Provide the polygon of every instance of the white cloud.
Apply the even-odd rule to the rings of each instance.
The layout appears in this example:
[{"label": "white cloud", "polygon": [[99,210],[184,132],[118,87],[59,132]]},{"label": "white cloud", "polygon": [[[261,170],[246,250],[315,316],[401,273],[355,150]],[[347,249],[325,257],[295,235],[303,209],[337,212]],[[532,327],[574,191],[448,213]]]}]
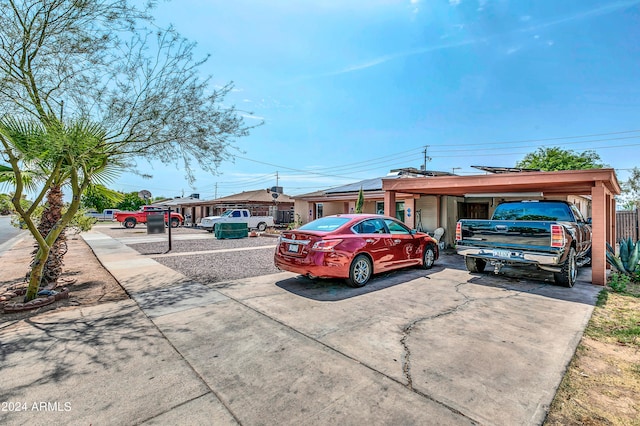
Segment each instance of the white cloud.
[{"label": "white cloud", "polygon": [[449,4],[452,6],[458,6],[461,2],[461,0],[449,0]]},{"label": "white cloud", "polygon": [[525,15],[520,17],[520,21],[525,22],[529,21],[531,20],[531,16],[527,15]]},{"label": "white cloud", "polygon": [[523,47],[519,46],[517,47],[513,47],[507,50],[507,55],[510,55],[515,53],[519,51]]}]

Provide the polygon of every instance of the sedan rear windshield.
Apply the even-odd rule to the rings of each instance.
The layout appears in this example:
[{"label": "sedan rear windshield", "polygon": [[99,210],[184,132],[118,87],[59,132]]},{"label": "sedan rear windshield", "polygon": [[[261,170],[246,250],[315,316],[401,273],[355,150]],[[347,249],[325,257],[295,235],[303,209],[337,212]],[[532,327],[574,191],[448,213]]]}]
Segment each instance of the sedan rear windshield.
[{"label": "sedan rear windshield", "polygon": [[334,230],[340,227],[349,221],[351,219],[340,217],[324,217],[308,223],[298,228],[299,230],[314,231],[318,231],[329,232]]}]

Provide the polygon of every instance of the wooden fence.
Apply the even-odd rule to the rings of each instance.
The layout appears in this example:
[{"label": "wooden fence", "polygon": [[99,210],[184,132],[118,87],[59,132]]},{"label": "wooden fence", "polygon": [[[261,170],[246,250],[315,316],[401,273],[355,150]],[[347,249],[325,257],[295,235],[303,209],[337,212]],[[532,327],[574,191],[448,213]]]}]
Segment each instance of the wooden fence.
[{"label": "wooden fence", "polygon": [[637,209],[632,211],[616,211],[616,241],[620,241],[621,239],[631,237],[633,241],[637,241],[639,237],[640,210]]}]

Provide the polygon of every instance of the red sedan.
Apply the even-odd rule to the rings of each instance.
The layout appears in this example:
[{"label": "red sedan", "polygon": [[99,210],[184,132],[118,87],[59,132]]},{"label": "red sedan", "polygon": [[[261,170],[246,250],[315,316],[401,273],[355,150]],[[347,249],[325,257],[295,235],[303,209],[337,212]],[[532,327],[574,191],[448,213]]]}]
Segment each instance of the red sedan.
[{"label": "red sedan", "polygon": [[426,269],[431,268],[439,256],[437,241],[426,234],[411,229],[401,222],[391,217],[369,214],[340,214],[321,218],[306,224],[297,229],[283,232],[279,239],[274,256],[274,263],[277,268],[314,278],[343,278],[351,287],[362,287],[367,283],[373,274],[411,266],[419,265]]}]

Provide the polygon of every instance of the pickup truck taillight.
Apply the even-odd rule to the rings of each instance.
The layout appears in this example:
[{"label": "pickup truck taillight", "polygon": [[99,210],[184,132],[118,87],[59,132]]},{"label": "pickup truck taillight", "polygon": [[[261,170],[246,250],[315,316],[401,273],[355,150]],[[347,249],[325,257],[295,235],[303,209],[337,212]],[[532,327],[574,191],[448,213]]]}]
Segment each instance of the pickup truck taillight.
[{"label": "pickup truck taillight", "polygon": [[461,222],[457,222],[456,228],[456,232],[455,237],[456,241],[458,241],[462,240],[462,226]]},{"label": "pickup truck taillight", "polygon": [[551,224],[551,247],[561,248],[565,246],[565,236],[563,227],[561,225]]}]

